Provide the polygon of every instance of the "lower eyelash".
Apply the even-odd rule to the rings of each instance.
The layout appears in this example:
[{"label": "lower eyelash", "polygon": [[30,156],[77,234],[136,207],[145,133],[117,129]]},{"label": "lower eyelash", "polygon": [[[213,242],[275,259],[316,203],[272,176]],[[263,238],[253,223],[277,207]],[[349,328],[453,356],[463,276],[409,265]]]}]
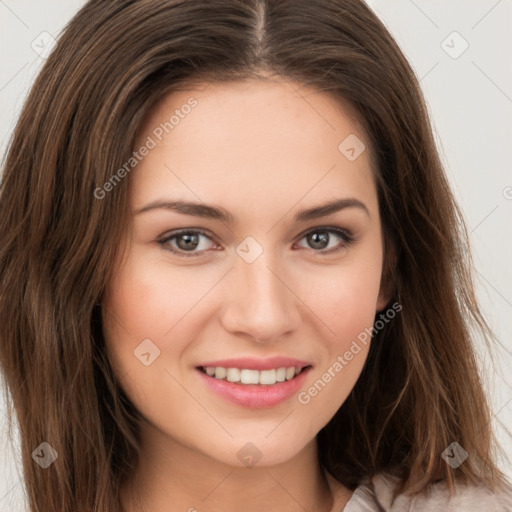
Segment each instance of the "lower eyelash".
[{"label": "lower eyelash", "polygon": [[[311,249],[315,252],[321,254],[332,254],[340,251],[357,241],[357,238],[345,230],[341,230],[336,228],[326,228],[318,227],[303,234],[300,239],[312,233],[333,233],[344,241],[337,247],[326,250],[317,250]],[[190,230],[186,231],[182,231],[174,234],[166,238],[156,241],[165,250],[177,255],[187,257],[195,257],[202,256],[204,252],[192,252],[188,253],[185,251],[178,251],[172,248],[168,243],[171,240],[181,235],[190,234],[199,234],[211,238],[208,233],[200,230]]]}]

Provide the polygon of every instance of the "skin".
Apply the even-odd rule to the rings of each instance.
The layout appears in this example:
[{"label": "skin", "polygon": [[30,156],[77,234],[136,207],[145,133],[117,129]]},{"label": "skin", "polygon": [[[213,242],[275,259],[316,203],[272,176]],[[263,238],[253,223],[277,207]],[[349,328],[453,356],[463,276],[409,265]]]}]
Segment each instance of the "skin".
[{"label": "skin", "polygon": [[[104,303],[104,330],[114,370],[126,394],[145,418],[141,431],[141,455],[138,467],[120,493],[127,512],[219,511],[304,510],[341,511],[352,493],[323,471],[317,460],[316,434],[334,415],[356,383],[368,353],[369,343],[306,405],[300,404],[296,395],[273,408],[257,409],[234,405],[207,389],[195,367],[205,361],[244,356],[262,358],[279,355],[307,360],[313,365],[300,392],[308,389],[345,353],[361,331],[372,326],[376,312],[385,308],[388,299],[381,286],[383,248],[376,187],[371,167],[369,144],[351,109],[328,95],[282,78],[197,86],[167,94],[146,116],[138,137],[137,147],[192,96],[199,102],[130,173],[130,206],[132,213]],[[223,207],[238,219],[234,225],[162,209],[135,214],[142,206],[159,199],[196,201]],[[319,219],[295,222],[294,213],[339,198],[356,198],[368,209],[349,207]],[[202,255],[188,258],[186,241],[176,238],[160,246],[157,241],[184,227],[207,230],[211,237],[199,236],[199,246],[188,250]],[[348,230],[358,239],[349,246],[333,232],[322,247],[306,236],[324,226]],[[354,161],[349,161],[337,146],[351,133],[366,143],[366,150]],[[144,339],[151,339],[161,354],[147,367],[133,353]],[[249,264],[235,250],[250,235],[264,252]],[[262,455],[255,467],[247,468],[236,455],[250,441]],[[328,249],[345,245],[339,253],[325,254]],[[171,254],[165,247],[170,246],[185,255]]]}]

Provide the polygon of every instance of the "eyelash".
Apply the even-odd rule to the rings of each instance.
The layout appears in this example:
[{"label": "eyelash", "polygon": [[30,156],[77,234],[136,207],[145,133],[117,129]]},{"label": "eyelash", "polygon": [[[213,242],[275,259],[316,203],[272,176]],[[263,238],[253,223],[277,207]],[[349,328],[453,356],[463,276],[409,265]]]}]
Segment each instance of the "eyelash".
[{"label": "eyelash", "polygon": [[[358,240],[356,237],[349,232],[338,228],[328,227],[318,227],[308,231],[301,236],[300,240],[313,233],[332,233],[341,238],[343,242],[338,247],[327,250],[312,250],[320,254],[334,254],[346,248]],[[200,234],[210,239],[212,238],[208,232],[200,229],[186,229],[174,232],[171,235],[157,241],[158,244],[165,250],[183,257],[198,257],[203,255],[203,250],[195,253],[174,249],[167,243],[171,240],[181,235],[192,234]]]}]

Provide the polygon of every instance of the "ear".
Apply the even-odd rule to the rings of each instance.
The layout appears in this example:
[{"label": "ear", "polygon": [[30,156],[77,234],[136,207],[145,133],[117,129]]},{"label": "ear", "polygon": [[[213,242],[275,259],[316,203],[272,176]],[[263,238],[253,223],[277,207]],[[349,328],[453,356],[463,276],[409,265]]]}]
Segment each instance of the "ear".
[{"label": "ear", "polygon": [[385,309],[391,301],[395,288],[394,271],[396,263],[396,253],[392,245],[385,254],[384,257],[383,270],[381,276],[381,280],[378,298],[376,307],[376,311],[379,312]]}]

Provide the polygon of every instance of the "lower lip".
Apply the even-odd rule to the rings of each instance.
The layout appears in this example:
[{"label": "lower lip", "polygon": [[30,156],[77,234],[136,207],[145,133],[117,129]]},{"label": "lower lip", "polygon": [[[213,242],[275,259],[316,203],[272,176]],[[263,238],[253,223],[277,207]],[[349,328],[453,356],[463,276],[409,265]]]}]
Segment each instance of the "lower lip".
[{"label": "lower lip", "polygon": [[197,369],[201,377],[209,388],[213,392],[227,400],[238,405],[251,408],[270,408],[282,403],[298,392],[306,377],[311,367],[307,367],[299,374],[291,380],[278,383],[271,385],[261,385],[233,383],[224,380],[220,380],[209,376],[202,371]]}]

